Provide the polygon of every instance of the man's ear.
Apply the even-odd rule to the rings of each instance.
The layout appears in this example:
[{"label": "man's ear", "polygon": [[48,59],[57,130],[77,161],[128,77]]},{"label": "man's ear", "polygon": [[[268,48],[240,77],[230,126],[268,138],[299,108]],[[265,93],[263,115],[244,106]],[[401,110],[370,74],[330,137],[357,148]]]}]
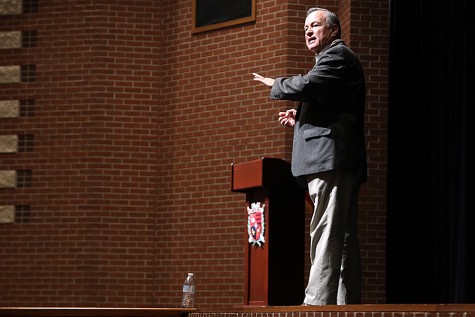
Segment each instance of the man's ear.
[{"label": "man's ear", "polygon": [[337,24],[333,24],[331,27],[332,32],[332,36],[334,36],[334,37],[338,34],[339,28]]}]

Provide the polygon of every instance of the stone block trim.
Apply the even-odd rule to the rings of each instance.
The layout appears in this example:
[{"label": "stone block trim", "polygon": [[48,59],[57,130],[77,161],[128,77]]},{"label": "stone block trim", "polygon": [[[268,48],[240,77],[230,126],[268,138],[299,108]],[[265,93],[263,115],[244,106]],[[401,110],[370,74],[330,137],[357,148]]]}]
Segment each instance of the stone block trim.
[{"label": "stone block trim", "polygon": [[15,219],[15,206],[9,205],[0,205],[0,223],[14,223]]},{"label": "stone block trim", "polygon": [[17,171],[13,170],[2,170],[4,171],[0,171],[0,188],[16,188],[17,186]]},{"label": "stone block trim", "polygon": [[20,83],[21,81],[21,66],[17,65],[12,65],[14,66],[0,66],[0,84],[3,83]]},{"label": "stone block trim", "polygon": [[22,40],[23,36],[21,31],[12,31],[10,32],[0,32],[0,49],[22,48]]},{"label": "stone block trim", "polygon": [[0,0],[0,15],[17,15],[22,14],[23,10],[23,1],[21,0]]},{"label": "stone block trim", "polygon": [[0,100],[0,118],[14,118],[19,117],[20,113],[20,101],[18,100]]},{"label": "stone block trim", "polygon": [[0,135],[0,153],[14,153],[18,152],[18,139],[19,139],[17,135]]}]

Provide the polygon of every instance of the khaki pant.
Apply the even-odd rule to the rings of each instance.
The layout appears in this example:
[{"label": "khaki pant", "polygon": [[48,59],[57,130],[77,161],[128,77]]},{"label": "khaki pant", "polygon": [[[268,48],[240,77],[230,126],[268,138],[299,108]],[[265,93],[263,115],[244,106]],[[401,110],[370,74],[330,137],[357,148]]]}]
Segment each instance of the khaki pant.
[{"label": "khaki pant", "polygon": [[308,305],[351,304],[359,304],[361,299],[361,269],[359,245],[357,235],[357,201],[359,189],[359,184],[353,174],[334,171],[330,171],[307,176],[309,193],[315,207],[310,226],[311,243],[310,248],[311,266],[308,284],[305,293],[304,303]]}]

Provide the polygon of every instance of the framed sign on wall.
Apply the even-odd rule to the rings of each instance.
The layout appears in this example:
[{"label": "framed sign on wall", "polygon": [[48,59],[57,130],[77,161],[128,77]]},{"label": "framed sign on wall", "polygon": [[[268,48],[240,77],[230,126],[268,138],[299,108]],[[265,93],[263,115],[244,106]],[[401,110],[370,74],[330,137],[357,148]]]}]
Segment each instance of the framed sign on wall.
[{"label": "framed sign on wall", "polygon": [[192,0],[193,4],[192,34],[230,26],[251,22],[255,21],[255,8],[256,0]]}]

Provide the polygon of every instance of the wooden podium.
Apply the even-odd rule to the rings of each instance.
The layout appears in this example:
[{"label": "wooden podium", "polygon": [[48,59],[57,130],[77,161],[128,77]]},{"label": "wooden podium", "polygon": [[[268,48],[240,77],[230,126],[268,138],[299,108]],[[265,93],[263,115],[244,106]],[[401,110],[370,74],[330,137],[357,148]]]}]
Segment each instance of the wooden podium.
[{"label": "wooden podium", "polygon": [[250,243],[246,238],[245,259],[245,305],[254,306],[274,306],[297,305],[302,304],[304,296],[305,216],[305,189],[298,185],[290,170],[290,164],[284,160],[271,158],[261,158],[263,159],[237,164],[232,164],[232,191],[246,193],[246,204],[249,208],[252,203],[258,203],[265,204],[264,213],[264,233],[265,241],[261,246]]}]

